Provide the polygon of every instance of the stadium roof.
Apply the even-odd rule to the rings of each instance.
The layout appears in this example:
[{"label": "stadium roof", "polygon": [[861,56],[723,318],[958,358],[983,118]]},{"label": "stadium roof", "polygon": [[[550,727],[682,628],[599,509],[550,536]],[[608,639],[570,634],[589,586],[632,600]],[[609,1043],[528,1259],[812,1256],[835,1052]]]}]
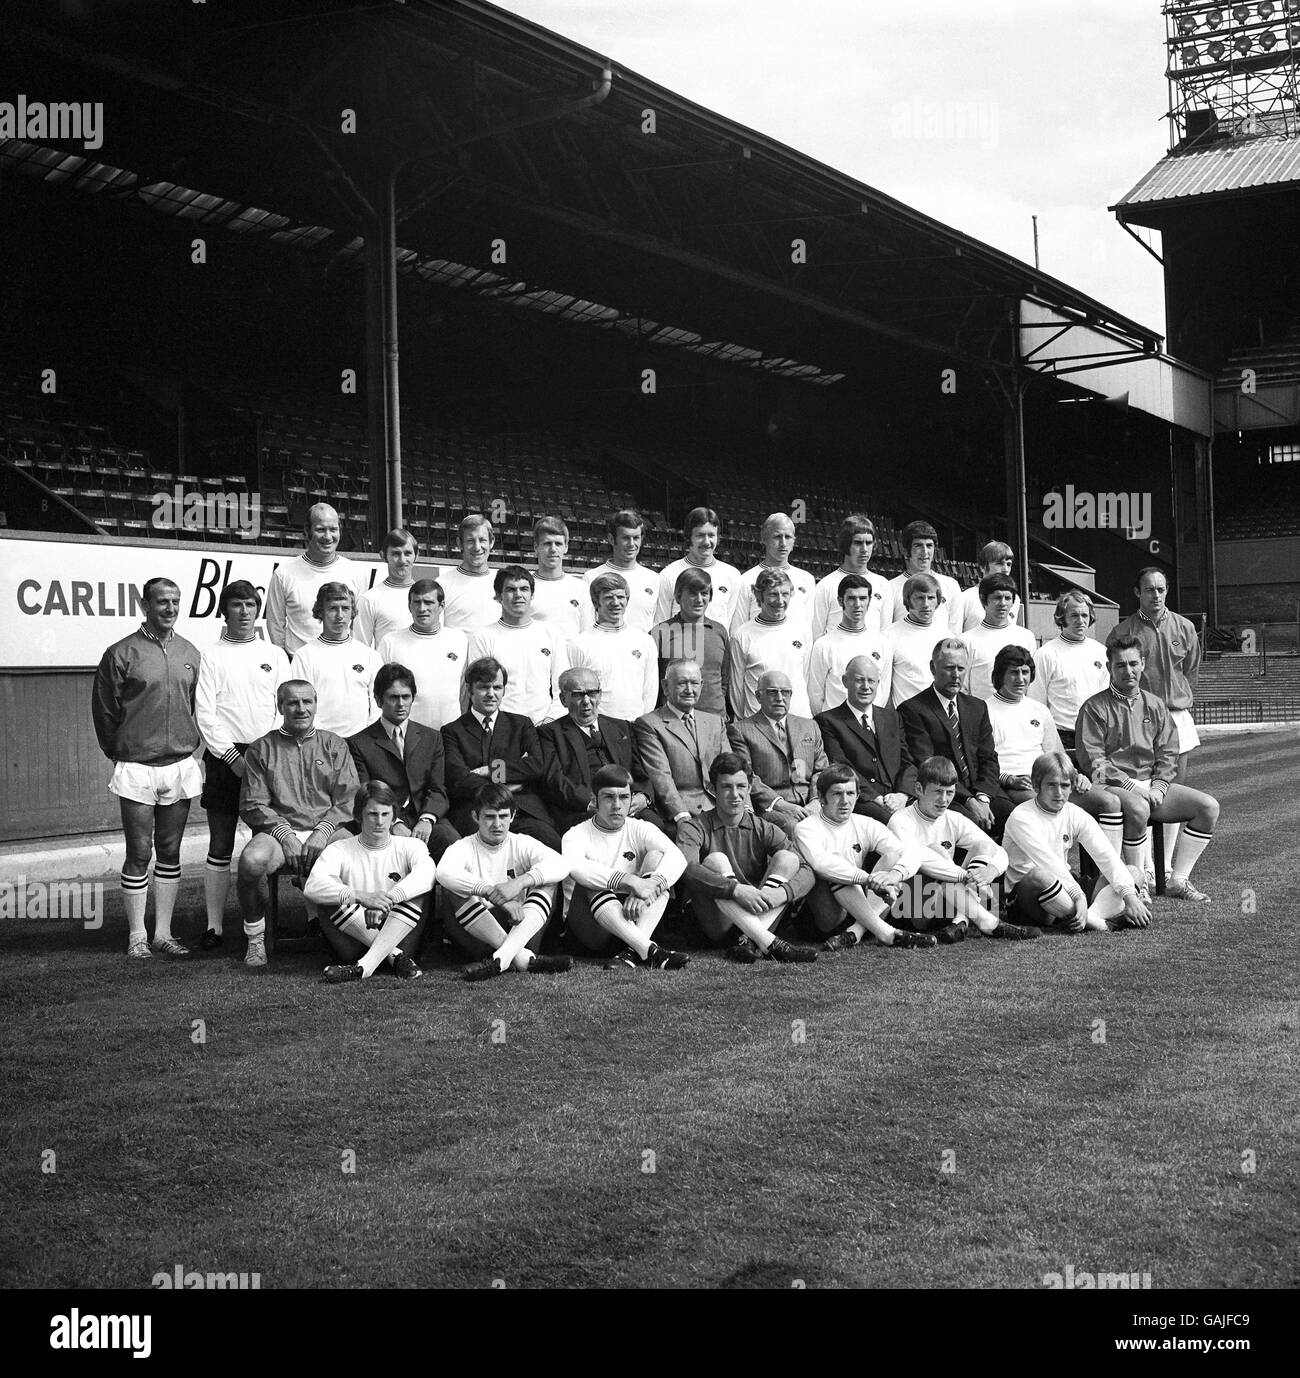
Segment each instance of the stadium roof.
[{"label": "stadium roof", "polygon": [[1292,191],[1300,180],[1300,137],[1272,136],[1250,140],[1223,141],[1207,148],[1170,154],[1163,159],[1111,208],[1123,222],[1152,224],[1152,214],[1161,208],[1191,200],[1220,199],[1257,192],[1261,187]]},{"label": "stadium roof", "polygon": [[[1108,333],[1138,354],[1157,351],[1160,336],[1062,282],[896,201],[862,182],[680,97],[602,56],[480,0],[420,0],[320,5],[313,0],[280,0],[270,19],[264,0],[161,6],[141,0],[89,0],[56,8],[41,0],[10,0],[0,70],[3,88],[35,100],[103,102],[102,147],[30,138],[7,148],[9,164],[105,198],[143,205],[247,234],[268,233],[335,257],[358,254],[367,213],[384,196],[385,170],[396,172],[399,271],[513,305],[551,312],[742,364],[827,382],[861,363],[867,334],[881,353],[900,346],[988,367],[1012,358],[1009,306],[1032,297]],[[85,164],[38,166],[51,150]],[[807,262],[792,260],[793,239],[807,244]],[[356,132],[342,130],[344,111],[355,111]],[[492,258],[497,239],[507,247],[505,266]],[[654,135],[644,132],[646,110],[655,111]]]}]

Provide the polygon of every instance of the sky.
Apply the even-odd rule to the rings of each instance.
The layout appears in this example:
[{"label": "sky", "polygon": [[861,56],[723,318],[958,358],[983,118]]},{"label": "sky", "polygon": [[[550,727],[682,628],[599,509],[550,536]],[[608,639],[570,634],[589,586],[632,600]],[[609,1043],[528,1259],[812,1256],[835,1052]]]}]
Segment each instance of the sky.
[{"label": "sky", "polygon": [[498,0],[503,8],[592,49],[624,67],[739,123],[791,146],[953,227],[1033,264],[1033,215],[1038,216],[1040,267],[1133,320],[1164,333],[1161,267],[1119,225],[1108,209],[1169,150],[1162,0]]}]

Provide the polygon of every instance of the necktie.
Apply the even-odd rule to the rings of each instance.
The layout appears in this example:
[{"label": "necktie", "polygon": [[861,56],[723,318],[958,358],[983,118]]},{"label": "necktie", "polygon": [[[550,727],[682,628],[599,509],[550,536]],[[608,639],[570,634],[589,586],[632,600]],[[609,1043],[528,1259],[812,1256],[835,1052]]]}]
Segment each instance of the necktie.
[{"label": "necktie", "polygon": [[957,709],[956,700],[948,700],[948,714],[951,727],[956,746],[957,756],[956,766],[964,781],[968,776],[968,768],[964,752],[964,747]]},{"label": "necktie", "polygon": [[404,756],[404,725],[399,725],[394,728],[392,735],[393,742],[399,755]]},{"label": "necktie", "polygon": [[482,746],[482,751],[485,764],[490,754],[490,744],[493,726],[493,717],[489,715],[484,718],[483,723],[481,742]]},{"label": "necktie", "polygon": [[698,738],[693,714],[688,712],[684,716],[683,720],[695,746],[698,756]]},{"label": "necktie", "polygon": [[873,727],[871,717],[869,713],[864,712],[862,715],[862,725],[865,730],[870,733],[873,733]]}]

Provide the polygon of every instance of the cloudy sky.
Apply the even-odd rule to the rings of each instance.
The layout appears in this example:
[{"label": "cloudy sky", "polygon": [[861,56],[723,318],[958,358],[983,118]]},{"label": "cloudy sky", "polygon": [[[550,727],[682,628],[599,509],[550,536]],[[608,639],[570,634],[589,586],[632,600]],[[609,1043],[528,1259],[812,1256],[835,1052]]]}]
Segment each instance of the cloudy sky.
[{"label": "cloudy sky", "polygon": [[788,144],[968,234],[1033,263],[1032,215],[1038,215],[1041,267],[1142,324],[1164,331],[1160,268],[1106,212],[1168,149],[1161,0],[496,0],[506,8],[740,123]]}]

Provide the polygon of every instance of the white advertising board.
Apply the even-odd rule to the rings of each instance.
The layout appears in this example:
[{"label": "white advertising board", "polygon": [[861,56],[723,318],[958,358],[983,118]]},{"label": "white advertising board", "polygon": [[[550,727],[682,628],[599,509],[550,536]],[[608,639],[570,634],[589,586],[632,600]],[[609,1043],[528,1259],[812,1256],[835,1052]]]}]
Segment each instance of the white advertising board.
[{"label": "white advertising board", "polygon": [[[208,547],[67,540],[0,539],[0,670],[95,668],[105,648],[134,631],[143,620],[141,592],[148,579],[159,576],[173,579],[182,591],[182,611],[175,630],[201,650],[218,638],[222,627],[216,601],[225,584],[244,578],[255,584],[263,598],[275,565],[297,557],[292,548],[273,555]],[[370,585],[386,576],[386,565],[369,556],[349,558],[367,572]],[[264,609],[257,630],[265,636]]]}]

